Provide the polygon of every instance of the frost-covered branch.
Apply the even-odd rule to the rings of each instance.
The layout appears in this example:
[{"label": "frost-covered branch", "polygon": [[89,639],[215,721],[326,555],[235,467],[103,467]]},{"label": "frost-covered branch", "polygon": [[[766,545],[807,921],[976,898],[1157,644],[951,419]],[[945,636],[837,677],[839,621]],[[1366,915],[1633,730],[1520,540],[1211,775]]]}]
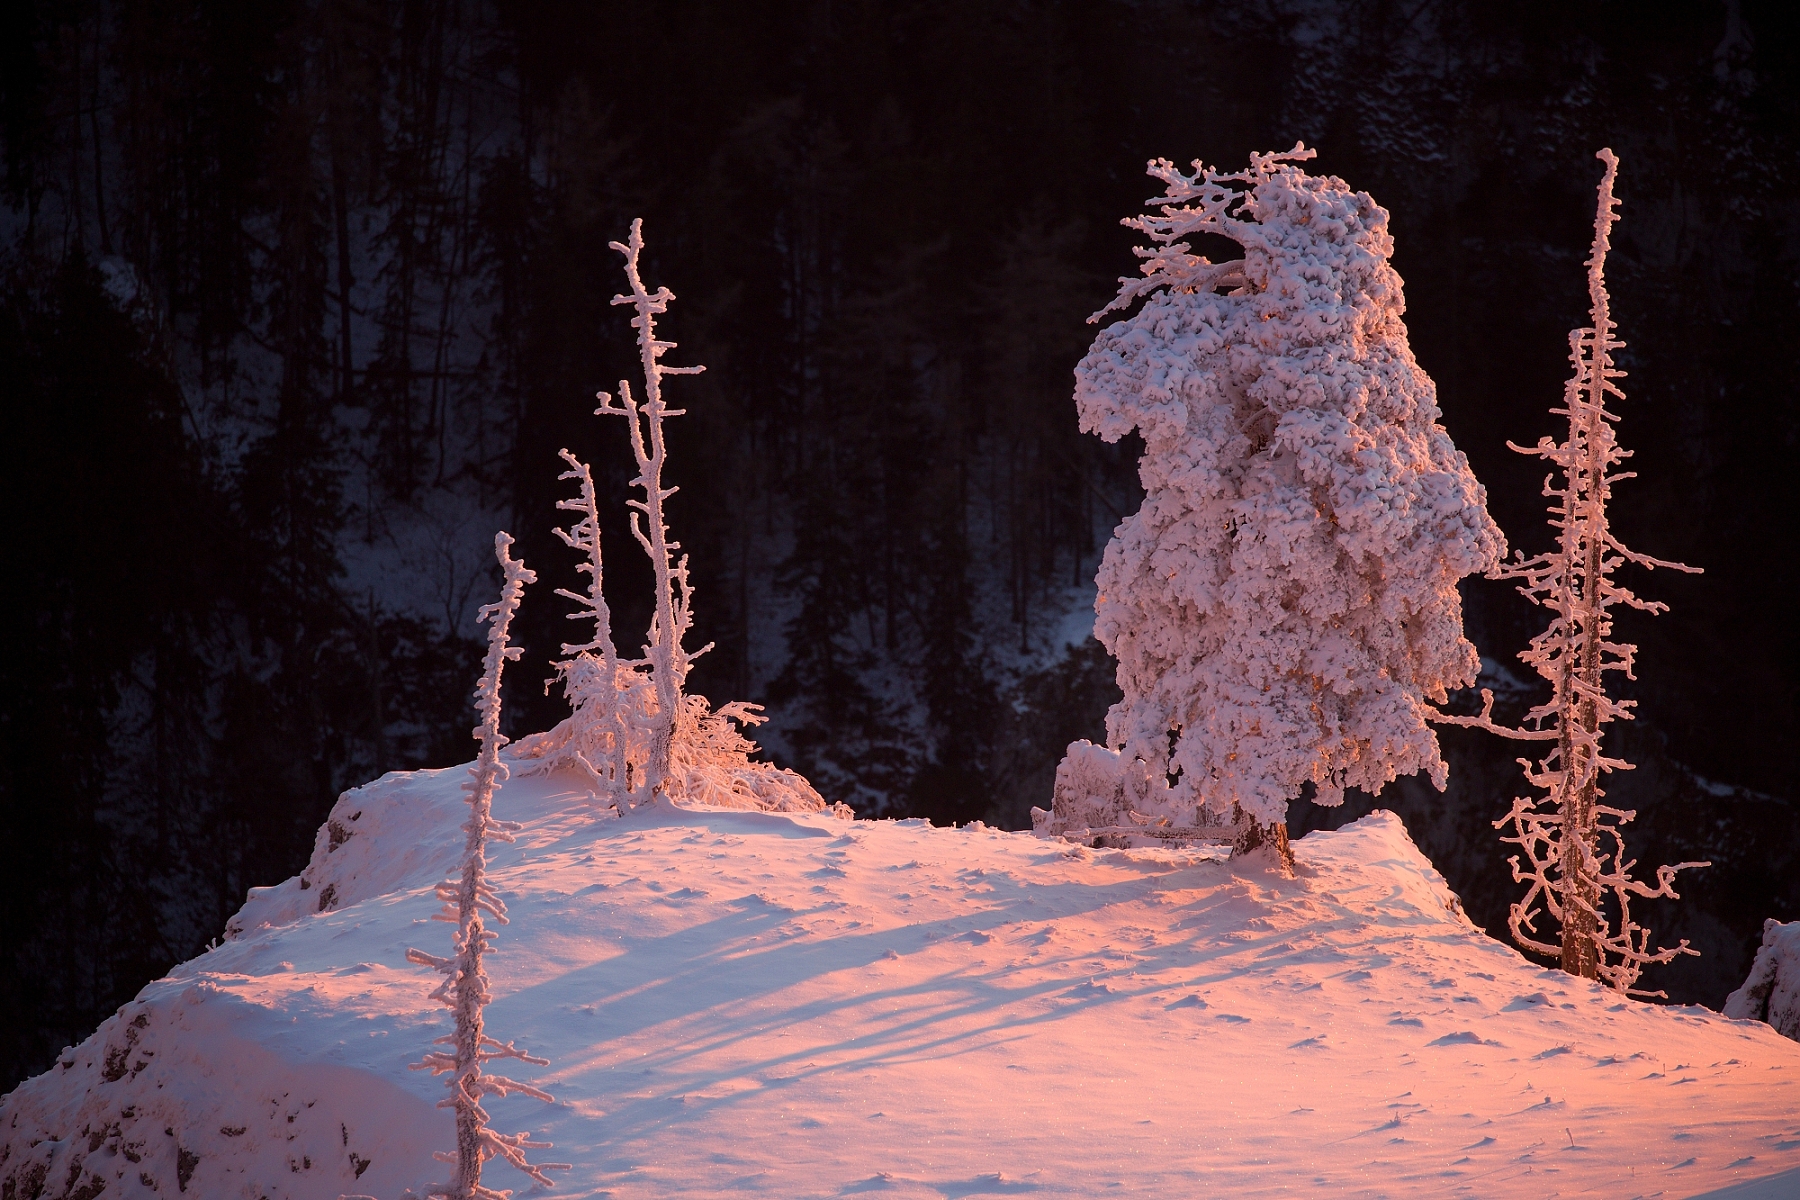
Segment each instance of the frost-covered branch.
[{"label": "frost-covered branch", "polygon": [[597,650],[610,663],[618,660],[611,637],[610,610],[604,595],[601,533],[594,486],[590,468],[564,447],[558,454],[571,468],[559,476],[559,480],[577,480],[579,494],[573,499],[557,500],[556,509],[580,513],[579,519],[567,530],[557,527],[552,530],[563,543],[584,554],[587,560],[577,564],[576,571],[589,575],[589,585],[584,595],[558,588],[555,594],[577,602],[577,611],[566,615],[569,620],[591,619],[594,623],[593,636],[586,642],[578,645],[562,644],[561,653],[568,655]]},{"label": "frost-covered branch", "polygon": [[[1222,289],[1235,293],[1249,286],[1244,260],[1217,262],[1192,254],[1190,244],[1179,239],[1203,233],[1223,235],[1247,247],[1266,245],[1256,222],[1235,215],[1250,200],[1254,187],[1268,179],[1280,164],[1314,159],[1317,152],[1298,142],[1290,152],[1252,153],[1248,171],[1224,173],[1206,167],[1195,159],[1192,174],[1184,174],[1167,159],[1157,158],[1148,164],[1147,173],[1165,184],[1165,195],[1145,202],[1159,211],[1122,219],[1121,224],[1144,234],[1153,244],[1132,249],[1141,260],[1141,278],[1120,277],[1120,292],[1106,306],[1088,318],[1090,324],[1097,323],[1107,312],[1124,310],[1140,298],[1162,287],[1175,294],[1206,294]],[[1228,186],[1231,182],[1249,184],[1252,190],[1240,191]]]},{"label": "frost-covered branch", "polygon": [[1490,689],[1482,688],[1481,693],[1483,703],[1481,712],[1474,716],[1455,715],[1429,710],[1425,714],[1426,718],[1435,723],[1466,727],[1479,728],[1503,737],[1516,740],[1557,740],[1560,735],[1556,730],[1520,729],[1502,725],[1492,719],[1494,696]]},{"label": "frost-covered branch", "polygon": [[455,1110],[456,1152],[436,1154],[438,1160],[457,1164],[452,1181],[426,1193],[447,1200],[503,1200],[511,1194],[481,1185],[482,1164],[493,1157],[503,1158],[542,1185],[550,1184],[544,1170],[567,1169],[567,1164],[530,1164],[523,1151],[550,1145],[529,1141],[529,1133],[505,1135],[492,1131],[482,1098],[519,1092],[548,1102],[553,1098],[533,1086],[482,1072],[483,1063],[509,1058],[546,1066],[547,1060],[532,1057],[511,1043],[500,1043],[484,1032],[484,1008],[491,998],[482,956],[495,935],[486,928],[484,916],[506,925],[506,906],[485,878],[487,838],[509,842],[521,826],[492,818],[492,798],[509,774],[499,755],[508,739],[500,732],[502,675],[506,661],[517,661],[523,651],[509,644],[509,629],[526,585],[537,576],[508,553],[513,539],[502,531],[495,537],[495,552],[504,574],[500,600],[479,609],[478,620],[491,623],[483,671],[474,694],[480,722],[473,732],[482,748],[464,787],[470,805],[461,876],[438,884],[437,895],[444,905],[435,918],[457,924],[453,955],[445,958],[409,948],[407,960],[439,970],[446,978],[431,995],[453,1009],[455,1032],[434,1042],[451,1049],[428,1052],[413,1068],[452,1076],[446,1083],[452,1094],[439,1105]]},{"label": "frost-covered branch", "polygon": [[577,766],[602,800],[610,799],[622,814],[629,805],[632,786],[629,753],[641,661],[621,662],[611,635],[611,613],[605,597],[600,523],[591,469],[565,448],[558,452],[569,468],[558,479],[577,481],[578,496],[557,501],[557,509],[580,514],[570,529],[553,528],[560,540],[586,557],[576,568],[589,577],[585,594],[558,588],[556,594],[576,602],[577,608],[567,619],[593,621],[592,637],[581,645],[562,645],[562,653],[570,657],[552,664],[573,709],[566,742],[552,764]]}]

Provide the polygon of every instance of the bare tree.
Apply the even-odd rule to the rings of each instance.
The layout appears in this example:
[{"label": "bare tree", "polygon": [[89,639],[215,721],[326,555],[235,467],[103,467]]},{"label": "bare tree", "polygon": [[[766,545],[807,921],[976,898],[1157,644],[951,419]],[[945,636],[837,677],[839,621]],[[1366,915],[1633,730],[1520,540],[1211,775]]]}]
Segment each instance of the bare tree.
[{"label": "bare tree", "polygon": [[686,556],[674,557],[681,545],[669,538],[663,502],[678,490],[661,483],[667,453],[663,419],[683,414],[662,402],[661,376],[698,373],[704,368],[663,366],[659,359],[674,343],[656,339],[654,321],[675,297],[664,287],[651,294],[644,286],[639,269],[643,240],[640,220],[633,222],[628,243],[610,243],[623,255],[630,294],[614,296],[613,304],[635,306],[645,397],[640,403],[628,381],[620,381],[620,401],[603,392],[595,415],[625,415],[638,474],[631,484],[642,490],[642,499],[630,499],[632,532],[652,562],[655,593],[643,657],[620,660],[612,641],[610,610],[604,596],[599,517],[590,469],[565,448],[559,453],[570,468],[559,478],[577,481],[579,495],[558,502],[557,508],[581,514],[571,528],[555,530],[563,542],[587,557],[576,569],[590,576],[585,594],[558,589],[579,606],[569,619],[594,621],[594,636],[582,645],[562,645],[567,659],[554,664],[573,712],[553,729],[521,739],[511,757],[532,762],[527,771],[577,770],[599,796],[610,796],[621,815],[633,805],[659,799],[780,811],[830,811],[848,818],[847,806],[827,804],[801,775],[751,759],[758,747],[739,731],[765,721],[757,705],[733,701],[714,709],[705,697],[683,692],[691,663],[712,645],[689,651],[683,642],[691,627],[692,590]]},{"label": "bare tree", "polygon": [[[1619,446],[1607,396],[1623,397],[1612,352],[1625,344],[1616,337],[1603,273],[1618,202],[1612,191],[1619,161],[1609,148],[1596,154],[1604,163],[1588,270],[1592,325],[1570,332],[1571,377],[1555,414],[1569,420],[1566,440],[1511,449],[1543,458],[1556,469],[1545,480],[1551,526],[1558,531],[1556,548],[1527,560],[1521,552],[1492,577],[1519,580],[1520,593],[1552,613],[1551,622],[1519,656],[1551,684],[1551,696],[1528,713],[1522,730],[1492,721],[1492,693],[1483,689],[1483,710],[1477,717],[1434,717],[1446,723],[1477,727],[1511,738],[1554,743],[1537,763],[1521,758],[1527,782],[1545,794],[1515,798],[1511,810],[1494,827],[1512,826],[1504,840],[1523,852],[1510,858],[1515,880],[1529,884],[1525,897],[1511,906],[1510,928],[1521,947],[1559,956],[1562,969],[1581,977],[1598,978],[1622,992],[1644,995],[1633,988],[1644,967],[1696,953],[1685,939],[1673,948],[1650,949],[1650,932],[1631,918],[1632,898],[1677,897],[1672,884],[1677,872],[1706,862],[1657,867],[1655,887],[1632,878],[1622,830],[1637,814],[1604,804],[1603,775],[1633,765],[1602,751],[1604,727],[1615,719],[1631,719],[1635,702],[1607,695],[1606,672],[1633,677],[1636,646],[1614,640],[1612,609],[1621,604],[1654,615],[1667,605],[1640,598],[1612,578],[1624,562],[1697,573],[1697,569],[1628,550],[1611,532],[1606,507],[1613,485],[1635,474],[1613,469],[1632,453]],[[1557,945],[1543,940],[1536,929],[1541,905],[1561,927]]]},{"label": "bare tree", "polygon": [[590,577],[585,595],[558,588],[556,594],[575,601],[578,607],[567,619],[594,621],[593,637],[581,645],[562,644],[565,659],[553,664],[573,709],[568,741],[558,762],[573,765],[584,772],[602,797],[610,796],[621,815],[629,807],[632,784],[629,744],[638,704],[633,703],[635,690],[642,686],[641,661],[620,661],[611,634],[611,613],[603,591],[604,576],[599,517],[590,468],[565,448],[558,452],[570,468],[558,478],[578,482],[579,496],[557,501],[558,509],[580,513],[579,519],[566,530],[559,527],[553,531],[567,545],[587,556],[576,568]]},{"label": "bare tree", "polygon": [[518,659],[522,650],[508,645],[509,629],[526,583],[535,582],[535,574],[509,555],[511,536],[501,531],[495,538],[495,553],[505,575],[500,601],[482,607],[477,619],[492,622],[483,672],[475,692],[481,722],[474,731],[482,747],[465,786],[471,813],[464,827],[467,837],[460,878],[439,883],[437,892],[445,907],[434,918],[457,924],[453,955],[441,958],[409,947],[407,960],[439,970],[446,978],[431,995],[454,1010],[455,1032],[435,1041],[452,1049],[427,1053],[413,1068],[452,1076],[446,1083],[452,1094],[439,1105],[455,1110],[456,1152],[435,1154],[439,1160],[457,1164],[451,1183],[429,1188],[425,1195],[453,1200],[503,1200],[511,1194],[481,1185],[482,1164],[497,1155],[547,1187],[546,1169],[568,1169],[567,1164],[532,1164],[525,1157],[526,1148],[549,1148],[550,1143],[531,1142],[529,1132],[502,1135],[492,1129],[481,1099],[518,1092],[550,1103],[552,1096],[533,1086],[482,1071],[483,1063],[510,1057],[541,1066],[549,1063],[484,1033],[484,1007],[492,999],[482,961],[484,951],[496,935],[485,928],[484,913],[498,924],[507,924],[506,905],[485,877],[487,838],[511,843],[520,824],[495,820],[490,813],[493,795],[509,775],[498,754],[508,740],[500,731],[501,679],[505,661]]},{"label": "bare tree", "polygon": [[665,286],[648,293],[640,276],[639,260],[643,245],[641,218],[633,221],[628,243],[609,243],[624,256],[630,295],[615,295],[613,305],[634,305],[645,396],[640,405],[626,380],[621,380],[619,401],[602,391],[596,413],[620,415],[628,419],[631,445],[639,473],[631,483],[643,491],[643,499],[630,499],[632,532],[651,560],[655,575],[655,597],[646,656],[651,664],[657,709],[651,735],[644,791],[648,799],[666,794],[671,750],[683,687],[691,662],[711,646],[689,653],[682,644],[691,623],[691,594],[686,557],[673,558],[681,544],[670,540],[662,503],[679,489],[663,486],[662,474],[667,452],[663,421],[686,411],[666,408],[662,396],[662,378],[667,375],[690,375],[704,372],[703,366],[678,367],[662,365],[660,358],[676,344],[656,339],[654,321],[675,297]]}]

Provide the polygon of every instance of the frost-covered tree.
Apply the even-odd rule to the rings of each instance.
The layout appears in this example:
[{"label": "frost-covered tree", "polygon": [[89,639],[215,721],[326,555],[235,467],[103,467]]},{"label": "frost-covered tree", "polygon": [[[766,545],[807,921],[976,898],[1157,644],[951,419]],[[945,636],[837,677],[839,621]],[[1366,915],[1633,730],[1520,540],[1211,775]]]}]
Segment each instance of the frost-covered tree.
[{"label": "frost-covered tree", "polygon": [[[1286,805],[1310,783],[1319,804],[1338,805],[1347,786],[1376,791],[1399,775],[1423,771],[1442,789],[1446,775],[1426,704],[1476,680],[1478,656],[1463,635],[1457,580],[1494,565],[1504,548],[1481,487],[1440,423],[1434,386],[1409,349],[1387,215],[1367,194],[1300,168],[1315,153],[1298,145],[1291,152],[1252,155],[1249,170],[1225,175],[1195,162],[1191,175],[1160,159],[1147,168],[1167,189],[1147,214],[1124,222],[1148,237],[1141,271],[1095,319],[1144,299],[1139,312],[1102,330],[1074,374],[1081,427],[1109,442],[1139,431],[1144,505],[1117,527],[1099,568],[1096,635],[1115,657],[1123,698],[1107,715],[1108,748],[1075,744],[1059,773],[1058,798],[1040,827],[1230,828],[1238,852],[1266,845],[1287,870]],[[1191,237],[1215,233],[1244,247],[1242,259],[1216,262],[1192,252]]]},{"label": "frost-covered tree", "polygon": [[[1612,191],[1619,161],[1609,148],[1595,155],[1605,163],[1587,269],[1592,325],[1570,332],[1571,377],[1555,415],[1568,419],[1566,438],[1512,449],[1542,458],[1555,468],[1544,484],[1556,548],[1526,560],[1521,554],[1493,574],[1520,581],[1519,592],[1551,613],[1550,623],[1519,656],[1551,684],[1551,696],[1528,712],[1524,730],[1501,726],[1492,721],[1492,692],[1483,691],[1483,711],[1477,717],[1441,717],[1445,722],[1479,727],[1511,738],[1554,743],[1537,763],[1522,759],[1527,782],[1544,794],[1515,798],[1510,812],[1494,825],[1513,829],[1503,840],[1521,848],[1510,860],[1515,881],[1529,883],[1525,897],[1511,906],[1510,923],[1515,940],[1527,949],[1559,956],[1563,969],[1629,993],[1645,967],[1696,952],[1684,940],[1676,947],[1651,950],[1650,933],[1631,917],[1632,898],[1678,897],[1672,886],[1676,872],[1705,862],[1658,867],[1655,887],[1632,878],[1621,829],[1636,813],[1604,805],[1603,775],[1632,765],[1605,753],[1601,747],[1606,724],[1631,717],[1635,702],[1607,695],[1607,672],[1633,677],[1636,646],[1613,640],[1613,607],[1621,604],[1653,615],[1667,606],[1640,598],[1612,578],[1624,563],[1694,572],[1698,569],[1633,552],[1612,534],[1606,509],[1613,485],[1634,475],[1613,469],[1631,454],[1619,445],[1607,396],[1623,398],[1612,353],[1625,344],[1615,337],[1604,273],[1618,202]],[[1558,945],[1542,940],[1535,923],[1545,908],[1561,929]]]},{"label": "frost-covered tree", "polygon": [[660,358],[676,344],[655,338],[655,317],[665,312],[674,295],[665,286],[649,293],[642,280],[638,264],[643,246],[642,219],[634,219],[627,243],[610,243],[624,258],[630,294],[614,295],[613,305],[630,305],[637,311],[630,324],[637,330],[644,390],[642,403],[633,394],[629,380],[620,380],[618,401],[602,391],[596,413],[623,416],[627,420],[630,444],[639,472],[631,483],[642,491],[642,499],[630,499],[632,533],[652,561],[655,591],[646,656],[650,666],[657,707],[651,730],[645,787],[651,796],[666,794],[671,752],[683,688],[692,661],[711,648],[710,644],[690,653],[684,646],[684,638],[691,625],[691,591],[686,556],[674,557],[680,545],[670,539],[663,504],[678,489],[662,485],[667,450],[663,421],[686,411],[667,408],[662,395],[663,376],[702,374],[704,366],[665,366]]},{"label": "frost-covered tree", "polygon": [[583,772],[601,796],[611,797],[622,814],[629,805],[634,786],[630,748],[637,717],[645,709],[641,693],[647,682],[640,672],[641,662],[620,660],[611,634],[611,614],[605,595],[600,522],[591,470],[566,448],[558,452],[569,467],[558,479],[577,481],[578,496],[557,501],[557,509],[581,514],[568,530],[557,527],[553,531],[567,545],[586,556],[576,569],[590,578],[584,594],[558,588],[556,594],[575,601],[578,608],[566,616],[573,620],[593,620],[591,639],[579,645],[563,644],[560,651],[567,657],[553,664],[573,709],[567,739],[556,765],[573,765]]},{"label": "frost-covered tree", "polygon": [[453,955],[441,958],[409,947],[407,960],[439,970],[446,978],[431,994],[454,1012],[454,1032],[435,1041],[451,1049],[430,1052],[412,1067],[450,1076],[446,1084],[452,1094],[439,1105],[455,1110],[456,1151],[434,1156],[457,1165],[450,1183],[428,1189],[426,1196],[458,1200],[504,1200],[512,1193],[482,1186],[482,1164],[499,1156],[540,1184],[549,1185],[546,1169],[568,1169],[567,1164],[531,1164],[524,1153],[527,1148],[549,1148],[550,1143],[531,1142],[529,1132],[502,1135],[491,1128],[482,1098],[520,1093],[548,1102],[554,1098],[536,1087],[483,1071],[483,1063],[510,1058],[547,1066],[547,1060],[530,1056],[510,1042],[502,1043],[485,1033],[484,1009],[491,998],[482,955],[496,935],[486,928],[486,917],[506,925],[506,905],[485,876],[487,838],[510,842],[520,825],[491,817],[492,797],[509,775],[498,754],[508,740],[500,731],[502,673],[506,661],[519,658],[521,650],[508,644],[510,626],[526,584],[535,581],[535,574],[508,554],[513,538],[501,531],[495,538],[495,553],[505,575],[499,602],[481,607],[477,619],[491,622],[487,654],[474,697],[482,721],[473,731],[482,748],[464,787],[469,803],[465,850],[459,877],[437,885],[443,908],[434,919],[456,923]]},{"label": "frost-covered tree", "polygon": [[1770,919],[1764,922],[1762,941],[1744,983],[1729,995],[1721,1011],[1724,1016],[1740,1019],[1765,1021],[1786,1037],[1800,1042],[1800,922],[1785,923]]},{"label": "frost-covered tree", "polygon": [[[576,569],[589,577],[585,594],[558,588],[558,594],[577,602],[570,619],[594,621],[593,635],[585,644],[564,644],[555,668],[573,712],[553,730],[520,740],[516,757],[536,761],[531,770],[574,769],[620,810],[661,797],[731,807],[800,811],[822,810],[828,805],[802,776],[750,758],[757,748],[739,729],[765,721],[757,705],[734,701],[714,709],[705,697],[685,693],[690,664],[712,646],[686,649],[693,593],[686,556],[675,557],[681,545],[670,538],[663,503],[678,490],[662,483],[667,450],[663,421],[685,411],[666,407],[661,390],[663,376],[700,373],[704,367],[667,367],[660,358],[676,344],[656,338],[655,320],[675,297],[665,286],[650,293],[641,279],[642,221],[635,220],[627,243],[610,243],[624,258],[629,293],[614,296],[613,304],[633,306],[643,379],[641,402],[627,380],[620,381],[618,401],[602,391],[595,414],[624,416],[638,473],[631,483],[642,495],[630,500],[632,534],[652,561],[654,593],[650,626],[641,658],[620,659],[612,638],[610,609],[604,596],[600,522],[590,468],[565,448],[559,453],[569,468],[560,478],[576,481],[578,494],[556,506],[579,514],[573,526],[555,531],[562,541],[585,557]],[[847,817],[847,806],[832,808]]]}]

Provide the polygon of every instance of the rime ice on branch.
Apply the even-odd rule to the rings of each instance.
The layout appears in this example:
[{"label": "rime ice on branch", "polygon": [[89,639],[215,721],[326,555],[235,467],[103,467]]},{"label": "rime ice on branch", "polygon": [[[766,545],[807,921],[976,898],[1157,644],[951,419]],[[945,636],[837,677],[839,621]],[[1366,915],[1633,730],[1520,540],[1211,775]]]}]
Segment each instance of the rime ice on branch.
[{"label": "rime ice on branch", "polygon": [[465,786],[471,812],[464,827],[467,837],[460,879],[442,881],[436,890],[444,906],[434,919],[456,923],[453,955],[441,958],[409,947],[407,960],[439,970],[446,978],[431,995],[454,1011],[455,1033],[435,1041],[452,1049],[429,1052],[414,1068],[452,1076],[446,1083],[452,1094],[438,1106],[455,1110],[456,1153],[437,1153],[438,1160],[457,1164],[452,1181],[425,1194],[450,1200],[503,1200],[511,1193],[482,1186],[482,1165],[499,1156],[540,1184],[549,1185],[545,1169],[567,1169],[567,1164],[531,1164],[525,1157],[526,1148],[548,1148],[550,1144],[529,1141],[529,1132],[507,1135],[492,1131],[481,1099],[519,1092],[547,1102],[553,1098],[536,1087],[482,1071],[483,1063],[508,1057],[543,1066],[548,1063],[485,1034],[483,1009],[491,998],[481,958],[494,934],[485,928],[484,912],[498,924],[507,924],[505,904],[485,879],[485,846],[487,838],[510,842],[520,825],[491,817],[492,797],[509,774],[498,753],[508,740],[500,731],[501,679],[505,661],[518,659],[522,650],[508,645],[509,629],[526,583],[535,582],[535,574],[509,555],[512,538],[502,531],[495,536],[495,553],[505,575],[500,601],[480,608],[478,619],[492,622],[483,673],[474,692],[481,722],[473,732],[482,749]]},{"label": "rime ice on branch", "polygon": [[[1077,743],[1059,771],[1057,799],[1039,828],[1230,829],[1240,851],[1266,842],[1286,862],[1285,807],[1310,781],[1321,804],[1339,804],[1348,785],[1375,791],[1399,775],[1425,770],[1441,789],[1446,775],[1425,702],[1475,682],[1479,659],[1463,635],[1457,580],[1495,564],[1504,545],[1485,509],[1485,493],[1440,423],[1433,384],[1412,358],[1403,321],[1402,281],[1392,267],[1388,215],[1366,194],[1300,168],[1314,153],[1298,145],[1292,152],[1252,155],[1250,170],[1231,174],[1155,160],[1148,171],[1167,188],[1148,214],[1124,222],[1147,236],[1141,279],[1127,279],[1105,312],[1145,300],[1138,313],[1101,331],[1075,373],[1080,426],[1110,442],[1140,431],[1145,503],[1118,527],[1099,567],[1096,635],[1116,658],[1123,698],[1107,715],[1108,749]],[[1243,259],[1216,263],[1192,253],[1188,238],[1210,232],[1239,243]]]},{"label": "rime ice on branch", "polygon": [[[1527,781],[1546,795],[1515,798],[1511,810],[1495,827],[1513,826],[1504,840],[1523,851],[1510,859],[1515,881],[1529,884],[1525,898],[1511,906],[1510,925],[1518,945],[1560,957],[1562,969],[1635,995],[1634,985],[1645,967],[1695,953],[1684,939],[1677,947],[1650,950],[1650,931],[1635,924],[1629,908],[1632,898],[1677,897],[1672,884],[1677,871],[1707,863],[1660,866],[1655,887],[1632,879],[1621,829],[1636,813],[1603,805],[1602,776],[1632,765],[1602,752],[1603,728],[1614,719],[1631,719],[1635,702],[1607,696],[1605,673],[1633,674],[1636,646],[1614,641],[1612,610],[1618,603],[1654,615],[1667,605],[1641,599],[1613,580],[1614,569],[1625,563],[1697,573],[1697,569],[1635,553],[1611,534],[1606,508],[1612,485],[1635,475],[1612,469],[1631,454],[1618,444],[1607,396],[1623,397],[1612,352],[1625,344],[1615,337],[1603,271],[1618,203],[1613,192],[1618,160],[1609,148],[1595,155],[1604,162],[1588,269],[1592,325],[1569,333],[1572,372],[1556,415],[1568,417],[1568,436],[1559,445],[1546,436],[1534,447],[1508,446],[1548,461],[1556,470],[1544,481],[1557,548],[1527,560],[1520,554],[1493,575],[1520,581],[1519,592],[1552,613],[1550,624],[1519,656],[1551,684],[1551,696],[1526,715],[1527,729],[1510,729],[1491,720],[1492,693],[1483,689],[1483,711],[1476,717],[1433,716],[1443,722],[1482,728],[1506,737],[1556,743],[1537,763],[1521,759]],[[1541,940],[1535,926],[1541,905],[1562,928],[1559,945]]]}]

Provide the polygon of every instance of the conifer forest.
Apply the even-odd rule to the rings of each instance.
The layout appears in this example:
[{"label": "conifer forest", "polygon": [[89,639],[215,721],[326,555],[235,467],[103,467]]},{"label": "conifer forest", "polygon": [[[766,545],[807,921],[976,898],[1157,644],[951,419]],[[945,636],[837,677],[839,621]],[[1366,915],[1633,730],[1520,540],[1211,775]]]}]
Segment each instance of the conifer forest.
[{"label": "conifer forest", "polygon": [[[643,218],[643,282],[680,294],[656,325],[674,360],[707,368],[670,389],[667,526],[691,565],[694,694],[763,705],[762,750],[859,814],[1029,829],[1071,741],[1103,742],[1116,663],[1091,635],[1100,552],[1141,498],[1138,436],[1107,443],[1079,428],[1073,377],[1139,240],[1119,223],[1156,191],[1146,160],[1236,164],[1295,144],[1388,210],[1411,347],[1510,551],[1546,553],[1545,462],[1510,450],[1556,436],[1572,329],[1587,323],[1598,147],[1617,151],[1619,213],[1605,266],[1625,396],[1610,403],[1627,459],[1607,513],[1620,542],[1703,571],[1633,579],[1669,611],[1617,615],[1636,663],[1608,685],[1635,708],[1609,730],[1609,804],[1637,811],[1630,852],[1646,863],[1710,863],[1638,908],[1663,942],[1694,946],[1654,976],[1671,1001],[1718,1006],[1749,970],[1766,919],[1800,920],[1800,644],[1793,612],[1800,548],[1800,8],[1780,0],[1497,4],[1480,0],[532,0],[22,0],[0,14],[0,406],[14,634],[0,641],[0,1087],[44,1070],[149,981],[217,939],[249,890],[299,873],[338,794],[388,771],[466,762],[500,527],[542,581],[517,601],[503,715],[513,737],[553,727],[568,707],[544,681],[575,634],[556,590],[588,590],[557,503],[587,470],[617,651],[633,657],[667,584],[636,551],[625,515],[639,464],[594,399],[639,370],[612,244]],[[1293,836],[1393,808],[1477,924],[1504,940],[1517,890],[1497,826],[1515,805],[1521,749],[1474,727],[1439,727],[1448,790],[1411,775],[1333,807],[1291,802]],[[1465,726],[1519,722],[1549,691],[1518,662],[1544,621],[1515,581],[1469,571],[1460,588],[1480,684],[1450,697]]]}]

